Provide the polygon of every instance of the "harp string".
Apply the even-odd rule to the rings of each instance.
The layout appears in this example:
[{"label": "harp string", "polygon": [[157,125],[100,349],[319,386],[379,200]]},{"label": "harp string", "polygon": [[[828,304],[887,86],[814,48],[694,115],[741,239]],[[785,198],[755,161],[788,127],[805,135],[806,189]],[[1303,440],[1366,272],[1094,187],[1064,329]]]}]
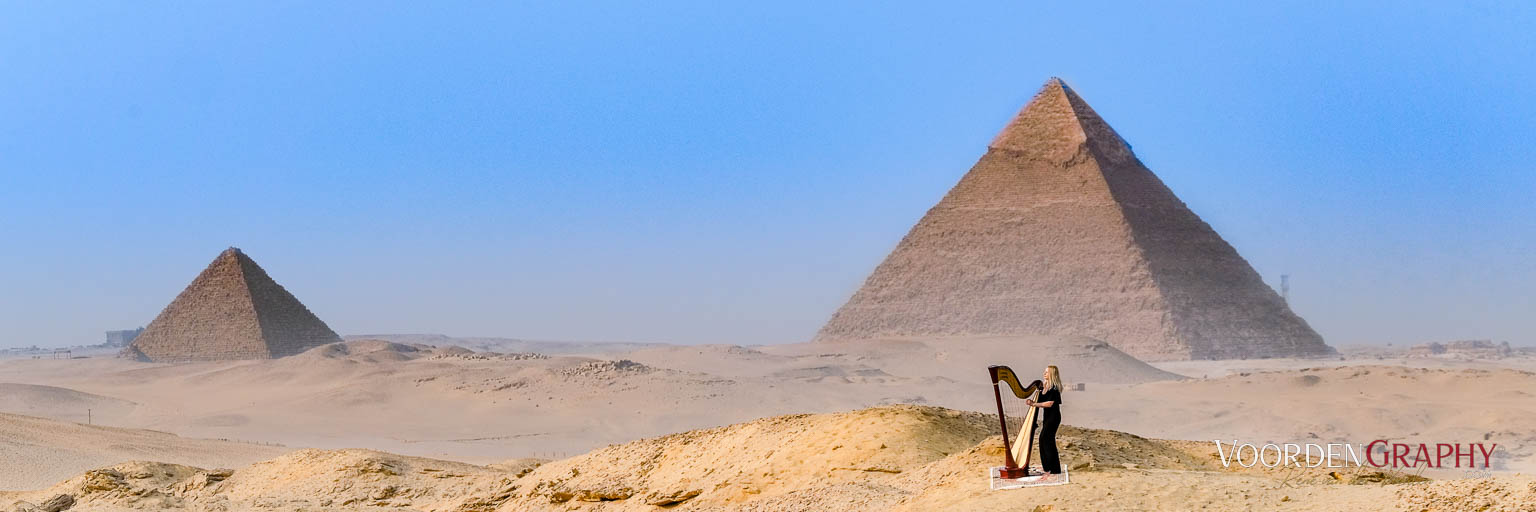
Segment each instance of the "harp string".
[{"label": "harp string", "polygon": [[[1032,434],[1038,432],[1038,417],[1030,418],[1038,413],[1036,409],[1030,406],[1022,398],[1012,397],[1006,400],[1005,410],[1010,415],[1009,424],[1011,435],[1010,440],[1015,462],[1020,467],[1030,467],[1031,461],[1037,457],[1034,447],[1035,441]],[[1031,389],[1029,399],[1038,399],[1038,391]],[[1033,432],[1024,429],[1033,427]]]},{"label": "harp string", "polygon": [[1026,404],[1024,400],[1008,393],[1003,397],[1005,415],[1007,415],[1008,437],[1011,451],[1015,454],[1016,459],[1014,462],[1020,467],[1028,467],[1029,463],[1027,460],[1017,460],[1017,456],[1021,454],[1032,454],[1034,450],[1021,447],[1021,443],[1033,443],[1027,432],[1023,431],[1028,415],[1034,412],[1033,408]]},{"label": "harp string", "polygon": [[1025,403],[1026,398],[1036,398],[1042,382],[1036,380],[1026,386],[1019,383],[1016,375],[1007,366],[991,366],[992,375],[994,386],[1002,386],[998,390],[999,412],[1004,415],[1005,434],[1012,461],[1016,466],[1026,468],[1035,457],[1032,432],[1038,428],[1033,420],[1037,410]]},{"label": "harp string", "polygon": [[1026,407],[1022,401],[1013,396],[1009,395],[1004,398],[1004,409],[1008,417],[1007,423],[1009,430],[1008,437],[1010,444],[1016,445],[1020,440],[1020,435],[1024,420],[1024,413],[1023,409]]}]

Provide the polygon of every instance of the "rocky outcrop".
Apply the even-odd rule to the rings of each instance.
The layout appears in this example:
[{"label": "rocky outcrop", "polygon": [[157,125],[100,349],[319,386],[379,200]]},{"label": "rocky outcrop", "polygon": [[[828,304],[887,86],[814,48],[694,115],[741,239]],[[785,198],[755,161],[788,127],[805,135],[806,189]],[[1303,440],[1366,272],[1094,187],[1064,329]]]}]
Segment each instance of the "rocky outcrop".
[{"label": "rocky outcrop", "polygon": [[75,499],[73,495],[67,494],[58,494],[40,504],[34,504],[23,501],[14,505],[17,512],[60,512],[71,509],[75,504]]},{"label": "rocky outcrop", "polygon": [[[1298,497],[1295,510],[1435,509],[1462,510],[1461,504],[1508,503],[1487,510],[1529,510],[1532,480],[1460,480],[1443,489],[1429,487],[1421,478],[1389,471],[1334,471],[1324,467],[1280,471],[1224,465],[1210,441],[1160,441],[1117,431],[1062,426],[1056,439],[1074,484],[1042,492],[987,492],[985,470],[1002,462],[1004,449],[995,416],[930,407],[892,406],[829,414],[788,415],[612,445],[576,457],[555,461],[520,461],[488,467],[362,450],[301,450],[236,470],[207,470],[162,463],[132,462],[92,471],[37,492],[0,493],[0,502],[28,511],[51,496],[70,495],[76,503],[72,510],[116,511],[315,510],[340,511],[415,510],[430,512],[629,511],[685,510],[704,511],[1030,510],[1043,501],[1081,505],[1084,510],[1275,509],[1272,504]],[[1466,489],[1474,484],[1497,493],[1469,501],[1444,491]]]}]

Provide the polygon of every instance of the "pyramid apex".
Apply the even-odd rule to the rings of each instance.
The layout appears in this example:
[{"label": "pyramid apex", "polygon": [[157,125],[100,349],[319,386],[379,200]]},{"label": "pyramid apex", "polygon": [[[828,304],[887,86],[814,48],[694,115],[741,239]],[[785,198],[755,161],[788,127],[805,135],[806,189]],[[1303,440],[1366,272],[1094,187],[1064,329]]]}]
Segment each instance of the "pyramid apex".
[{"label": "pyramid apex", "polygon": [[1030,154],[1049,161],[1062,162],[1075,157],[1079,146],[1085,143],[1101,158],[1118,161],[1134,158],[1128,145],[1061,77],[1051,77],[993,140],[988,147]]},{"label": "pyramid apex", "polygon": [[215,259],[215,261],[231,259],[241,259],[242,257],[249,260],[249,256],[245,255],[242,250],[237,247],[231,246],[219,254]]},{"label": "pyramid apex", "polygon": [[1036,98],[1045,93],[1054,93],[1070,95],[1073,100],[1081,102],[1081,98],[1077,97],[1070,86],[1061,77],[1052,76],[1045,81],[1036,94]]},{"label": "pyramid apex", "polygon": [[989,147],[999,149],[1030,153],[1053,160],[1070,157],[1076,151],[1076,147],[1085,137],[1074,102],[1081,102],[1060,77],[1050,77],[1040,88],[1029,101],[994,138]]}]

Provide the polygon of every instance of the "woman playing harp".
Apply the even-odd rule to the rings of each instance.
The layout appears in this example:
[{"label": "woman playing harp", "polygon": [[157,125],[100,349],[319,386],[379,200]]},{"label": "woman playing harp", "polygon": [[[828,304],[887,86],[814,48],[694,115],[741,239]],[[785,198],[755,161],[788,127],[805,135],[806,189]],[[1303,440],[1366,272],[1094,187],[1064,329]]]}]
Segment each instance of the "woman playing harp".
[{"label": "woman playing harp", "polygon": [[1043,471],[1048,474],[1046,479],[1061,473],[1059,458],[1055,441],[1055,436],[1061,421],[1061,394],[1062,386],[1058,368],[1053,365],[1047,367],[1042,375],[1045,386],[1038,400],[1026,399],[1025,403],[1034,408],[1043,409],[1043,423],[1039,434],[1040,458]]}]

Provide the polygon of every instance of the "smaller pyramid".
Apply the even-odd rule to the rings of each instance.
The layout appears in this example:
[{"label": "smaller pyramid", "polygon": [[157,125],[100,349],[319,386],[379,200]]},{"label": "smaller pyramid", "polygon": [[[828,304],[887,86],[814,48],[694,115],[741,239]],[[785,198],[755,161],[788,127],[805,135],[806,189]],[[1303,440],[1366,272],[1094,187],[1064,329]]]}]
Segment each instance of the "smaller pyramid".
[{"label": "smaller pyramid", "polygon": [[156,362],[170,362],[276,358],[296,354],[317,346],[341,341],[339,336],[238,248],[232,247],[223,252],[154,319],[124,352],[125,357]]}]

